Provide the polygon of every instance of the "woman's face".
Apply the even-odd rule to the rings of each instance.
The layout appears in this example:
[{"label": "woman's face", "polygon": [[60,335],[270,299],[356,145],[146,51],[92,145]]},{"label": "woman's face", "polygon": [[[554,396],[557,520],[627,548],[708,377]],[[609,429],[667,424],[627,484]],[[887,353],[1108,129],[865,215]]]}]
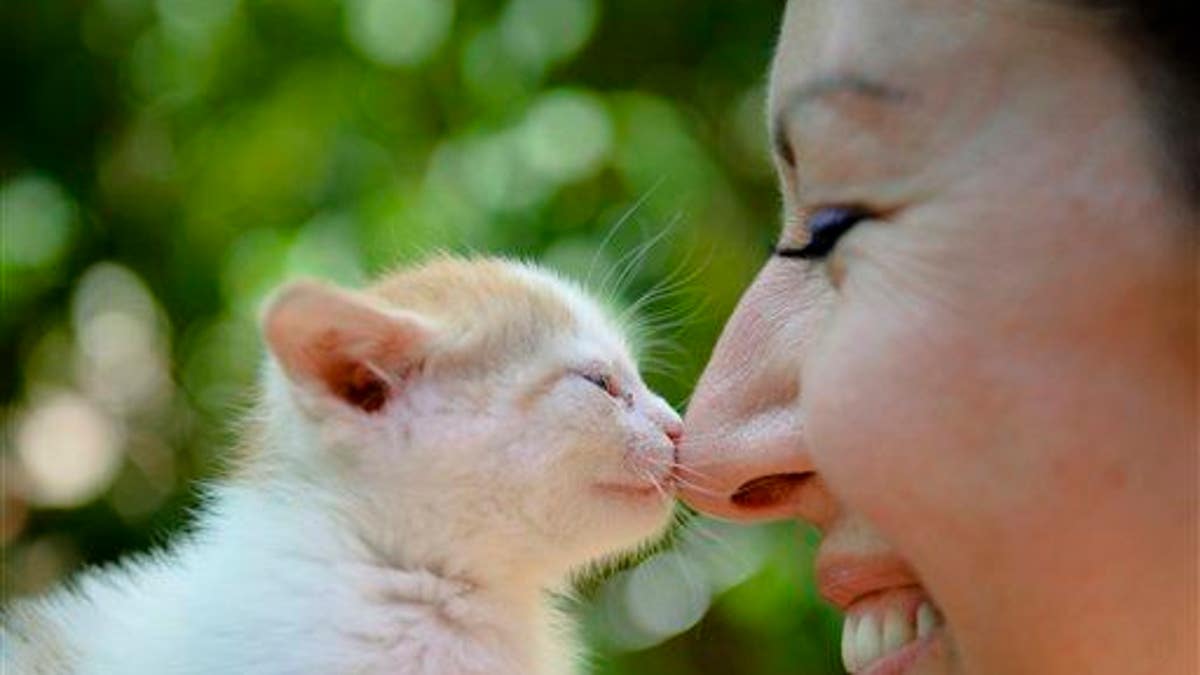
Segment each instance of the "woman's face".
[{"label": "woman's face", "polygon": [[[844,653],[857,672],[1138,672],[1167,672],[1171,657],[1195,655],[1196,410],[1196,234],[1200,226],[1168,187],[1136,74],[1099,38],[1099,24],[1055,5],[1017,0],[811,0],[789,3],[771,79],[770,109],[784,209],[781,248],[803,248],[813,224],[854,223],[824,260],[775,257],[768,262],[730,320],[689,407],[681,459],[697,478],[684,497],[700,510],[740,520],[797,516],[824,532],[816,576],[826,597],[848,613]],[[908,640],[931,615],[926,603],[945,621],[919,641]]]}]

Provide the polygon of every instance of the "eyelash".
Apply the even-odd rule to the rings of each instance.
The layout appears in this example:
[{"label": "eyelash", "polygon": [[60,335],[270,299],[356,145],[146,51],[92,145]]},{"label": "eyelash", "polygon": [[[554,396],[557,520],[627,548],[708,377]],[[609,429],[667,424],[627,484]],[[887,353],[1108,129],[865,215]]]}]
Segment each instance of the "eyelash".
[{"label": "eyelash", "polygon": [[774,248],[774,255],[785,258],[796,258],[808,260],[823,260],[832,252],[840,239],[858,224],[873,217],[873,213],[867,209],[857,206],[832,206],[816,208],[806,219],[806,225],[810,238],[807,244],[799,248]]}]

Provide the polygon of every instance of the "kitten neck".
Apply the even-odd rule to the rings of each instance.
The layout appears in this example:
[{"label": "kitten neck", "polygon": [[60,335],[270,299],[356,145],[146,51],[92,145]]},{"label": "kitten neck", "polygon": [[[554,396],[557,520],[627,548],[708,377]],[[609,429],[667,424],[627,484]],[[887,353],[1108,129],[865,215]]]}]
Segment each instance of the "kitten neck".
[{"label": "kitten neck", "polygon": [[412,580],[411,589],[419,589],[417,600],[441,601],[450,598],[478,597],[510,605],[538,605],[546,591],[560,590],[566,579],[565,565],[562,573],[527,555],[507,555],[502,547],[466,545],[476,533],[460,532],[451,526],[425,524],[422,532],[412,533],[383,514],[374,513],[328,487],[278,478],[249,484],[236,481],[217,490],[213,508],[226,531],[250,550],[261,549],[261,555],[278,557],[282,561],[301,560],[334,569],[355,570],[375,579]]}]

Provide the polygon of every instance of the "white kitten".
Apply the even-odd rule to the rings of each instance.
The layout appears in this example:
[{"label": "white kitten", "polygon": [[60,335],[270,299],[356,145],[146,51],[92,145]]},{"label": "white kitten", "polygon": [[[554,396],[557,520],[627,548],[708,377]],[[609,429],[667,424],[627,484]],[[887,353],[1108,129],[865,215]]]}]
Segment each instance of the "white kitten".
[{"label": "white kitten", "polygon": [[272,358],[265,373],[263,401],[235,475],[213,489],[193,533],[163,554],[83,575],[73,586],[41,600],[17,602],[6,614],[2,645],[4,674],[336,674],[525,675],[573,671],[569,637],[559,634],[543,593],[562,586],[570,572],[651,539],[665,528],[672,504],[666,492],[681,422],[673,410],[642,383],[620,330],[584,292],[545,272],[509,261],[442,259],[392,276],[362,293],[307,282],[291,285],[273,298],[262,324]]}]

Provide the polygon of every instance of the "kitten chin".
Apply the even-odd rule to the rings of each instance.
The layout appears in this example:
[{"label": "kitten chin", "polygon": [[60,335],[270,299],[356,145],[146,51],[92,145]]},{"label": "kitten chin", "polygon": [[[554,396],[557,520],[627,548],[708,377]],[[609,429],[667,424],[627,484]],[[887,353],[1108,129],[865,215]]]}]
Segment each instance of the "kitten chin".
[{"label": "kitten chin", "polygon": [[641,380],[625,336],[600,305],[579,288],[537,267],[505,260],[442,258],[390,275],[365,290],[349,290],[309,281],[294,283],[276,293],[264,309],[261,329],[270,354],[257,413],[247,425],[232,475],[212,487],[191,534],[164,551],[80,575],[73,587],[11,605],[4,616],[2,666],[9,673],[214,673],[560,674],[573,671],[575,641],[546,601],[545,590],[563,589],[570,574],[653,541],[669,522],[679,416]]}]

